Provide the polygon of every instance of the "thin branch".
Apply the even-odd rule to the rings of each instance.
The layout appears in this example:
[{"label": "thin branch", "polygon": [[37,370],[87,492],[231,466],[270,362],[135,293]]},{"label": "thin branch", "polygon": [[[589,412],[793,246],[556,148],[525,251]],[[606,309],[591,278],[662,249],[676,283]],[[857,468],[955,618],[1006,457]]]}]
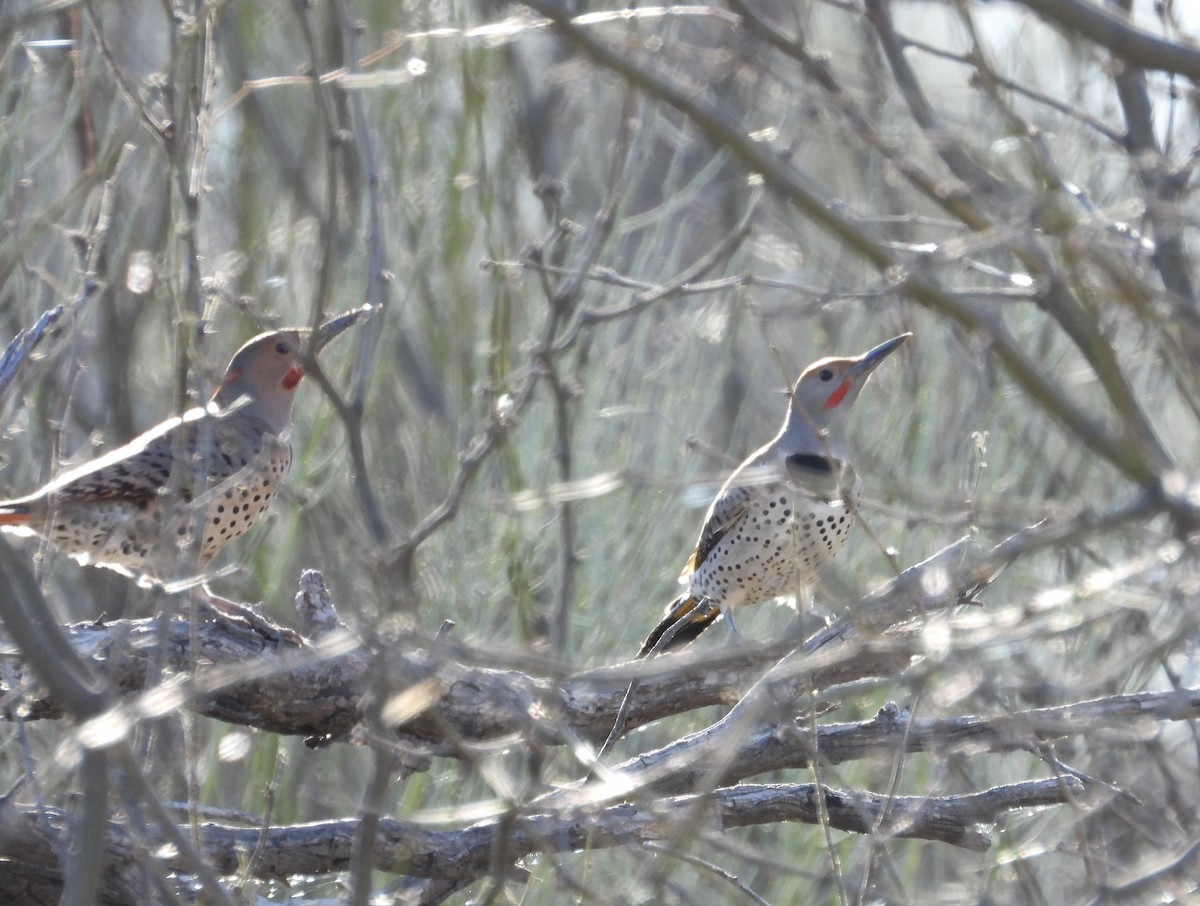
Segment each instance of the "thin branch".
[{"label": "thin branch", "polygon": [[[1171,173],[1170,162],[1160,148],[1155,134],[1154,113],[1149,96],[1145,71],[1135,66],[1127,65],[1118,67],[1113,79],[1117,97],[1124,113],[1127,130],[1127,148],[1132,166],[1143,186],[1147,199],[1146,215],[1153,227],[1154,249],[1152,257],[1164,286],[1182,301],[1187,311],[1194,314],[1197,304],[1196,291],[1191,276],[1191,266],[1179,224],[1171,210],[1187,200],[1181,197],[1188,180]],[[1126,0],[1122,4],[1128,14],[1130,3]]]},{"label": "thin branch", "polygon": [[[1149,465],[1159,471],[1167,468],[1172,461],[1157,436],[1156,427],[1148,417],[1124,375],[1109,339],[1102,332],[1093,314],[1085,309],[1073,288],[1053,265],[1050,257],[1025,237],[1013,244],[1012,251],[1043,285],[1041,305],[1058,323],[1088,361],[1122,423],[1125,435],[1131,444],[1136,444]],[[882,0],[866,0],[869,20],[879,37],[897,84],[914,119],[949,169],[981,195],[989,196],[1010,208],[1027,199],[1027,193],[1015,191],[975,162],[964,146],[944,128],[916,75],[907,62],[902,41],[894,31],[890,5]],[[1045,171],[1047,183],[1058,186],[1065,182],[1046,155],[1037,155],[1039,144],[1031,141],[1034,161]],[[1017,134],[1031,134],[1032,130],[1010,113]]]},{"label": "thin branch", "polygon": [[738,735],[739,724],[728,716],[710,727],[649,753],[642,753],[609,770],[606,780],[610,787],[577,788],[572,795],[554,795],[572,801],[603,801],[617,789],[622,797],[639,788],[667,796],[703,788],[703,782],[711,773],[712,756],[717,752],[728,766],[712,780],[721,787],[770,771],[808,769],[816,759],[827,765],[921,753],[943,757],[956,752],[975,756],[1034,750],[1046,741],[1103,732],[1113,746],[1124,732],[1130,744],[1139,743],[1157,722],[1200,720],[1200,689],[1119,695],[1063,706],[1019,711],[995,717],[916,718],[892,705],[882,709],[872,718],[859,722],[819,725],[809,734],[802,720],[770,722]]},{"label": "thin branch", "polygon": [[858,138],[883,156],[916,189],[963,223],[976,230],[987,229],[993,222],[961,184],[951,185],[929,173],[901,147],[886,138],[874,125],[836,78],[828,58],[809,51],[801,35],[789,36],[762,16],[756,8],[744,0],[729,0],[731,7],[741,15],[748,31],[799,63],[806,77],[820,87]]},{"label": "thin branch", "polygon": [[[96,665],[70,644],[62,629],[49,620],[50,609],[29,572],[6,543],[0,541],[0,556],[6,581],[0,589],[0,620],[23,650],[37,652],[30,665],[40,680],[64,702],[77,726],[77,743],[85,749],[82,767],[85,791],[81,821],[85,836],[68,839],[72,856],[68,876],[87,884],[87,890],[68,888],[72,902],[90,902],[103,866],[99,830],[108,811],[108,761],[112,755],[125,766],[125,780],[133,786],[140,804],[148,806],[155,815],[164,814],[160,801],[131,755],[124,735],[110,742],[106,737],[121,724],[111,720],[111,693],[106,689]],[[215,903],[233,906],[210,868],[190,844],[185,835],[172,831],[166,835],[175,845],[185,866],[199,877]],[[41,808],[34,808],[33,815],[44,814]]]},{"label": "thin branch", "polygon": [[[1079,108],[999,74],[989,70],[984,77],[1005,89],[1081,123],[1116,145],[1123,146],[1124,138],[1122,134],[1094,116]],[[977,55],[957,53],[921,40],[904,33],[902,40],[904,44],[937,58],[954,62],[972,69],[982,76],[980,62]]]},{"label": "thin branch", "polygon": [[[355,142],[366,183],[367,242],[368,258],[366,304],[377,310],[375,329],[358,332],[354,382],[349,399],[343,404],[340,394],[332,393],[339,416],[345,425],[352,465],[353,486],[361,510],[375,540],[382,547],[390,542],[393,535],[372,481],[373,470],[367,467],[365,444],[362,431],[366,394],[382,335],[383,320],[390,297],[391,275],[386,266],[386,244],[381,206],[380,172],[376,154],[375,137],[361,92],[350,92],[348,97]],[[358,57],[358,24],[348,3],[343,0],[336,4],[346,47],[346,58],[352,61]],[[357,67],[352,63],[349,68],[354,72]]]},{"label": "thin branch", "polygon": [[975,161],[964,145],[956,140],[951,130],[946,129],[920,84],[918,78],[905,57],[905,46],[893,28],[890,5],[884,0],[866,0],[867,19],[875,30],[899,89],[917,126],[923,131],[932,148],[941,158],[951,172],[971,189],[972,193],[1000,201],[1009,206],[1020,199],[1020,194]]},{"label": "thin branch", "polygon": [[166,147],[174,136],[178,135],[178,124],[171,121],[169,117],[164,119],[151,112],[148,106],[115,58],[110,47],[96,11],[94,0],[87,0],[83,4],[103,61],[129,107],[133,109],[154,136]]},{"label": "thin branch", "polygon": [[[0,358],[0,399],[4,396],[23,365],[42,340],[47,331],[58,322],[64,311],[64,306],[60,304],[42,314],[32,327],[20,331],[7,346]],[[96,283],[86,280],[82,291],[95,291]]]},{"label": "thin branch", "polygon": [[670,104],[688,117],[714,143],[729,150],[748,168],[815,223],[890,278],[898,292],[905,292],[934,311],[968,329],[989,336],[994,351],[1020,386],[1037,402],[1095,452],[1104,457],[1139,485],[1159,485],[1161,463],[1146,453],[1145,439],[1115,435],[1107,425],[1067,397],[1059,383],[1047,380],[1044,369],[1032,359],[993,312],[948,295],[940,285],[893,254],[868,227],[847,216],[846,209],[830,192],[777,153],[768,143],[756,141],[722,111],[668,77],[638,62],[632,55],[612,47],[573,20],[565,6],[552,0],[530,0],[529,5],[554,20],[557,28],[598,63],[634,82],[640,89]]},{"label": "thin branch", "polygon": [[1066,33],[1084,38],[1107,49],[1117,57],[1146,70],[1171,72],[1186,76],[1196,83],[1200,83],[1200,49],[1180,42],[1160,38],[1132,25],[1103,6],[1086,0],[1011,0],[1016,4],[1026,7],[1047,21],[1058,25]]}]

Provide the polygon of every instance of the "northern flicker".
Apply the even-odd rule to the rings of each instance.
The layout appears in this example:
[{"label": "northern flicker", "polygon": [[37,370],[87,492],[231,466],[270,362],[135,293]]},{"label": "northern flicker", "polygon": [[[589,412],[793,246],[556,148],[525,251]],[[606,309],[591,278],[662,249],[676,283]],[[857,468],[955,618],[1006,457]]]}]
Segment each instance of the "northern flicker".
[{"label": "northern flicker", "polygon": [[[199,573],[227,543],[247,531],[267,510],[289,468],[291,415],[296,388],[304,374],[301,357],[312,330],[289,329],[261,333],[238,349],[208,405],[167,420],[106,455],[66,471],[32,494],[0,503],[0,529],[20,534],[41,536],[85,564],[111,567],[132,576],[167,581]],[[365,308],[332,319],[317,329],[314,352],[359,319]]]},{"label": "northern flicker", "polygon": [[776,437],[741,464],[724,484],[707,512],[697,546],[679,578],[686,590],[667,607],[666,614],[644,642],[638,656],[646,657],[669,631],[673,632],[659,652],[686,645],[722,615],[732,624],[731,610],[738,606],[799,593],[814,586],[821,573],[840,550],[854,522],[853,493],[857,478],[849,462],[845,428],[846,415],[875,368],[912,335],[907,333],[887,341],[857,357],[820,359],[806,368],[792,388],[787,414]]}]

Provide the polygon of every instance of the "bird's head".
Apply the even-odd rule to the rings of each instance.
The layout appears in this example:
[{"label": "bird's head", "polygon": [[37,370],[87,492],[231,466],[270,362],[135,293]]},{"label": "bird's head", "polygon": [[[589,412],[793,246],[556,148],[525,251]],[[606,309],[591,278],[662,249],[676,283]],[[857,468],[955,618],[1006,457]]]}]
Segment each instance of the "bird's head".
[{"label": "bird's head", "polygon": [[[293,328],[262,333],[245,343],[233,356],[221,384],[214,393],[213,402],[222,409],[232,406],[242,398],[255,414],[263,418],[276,433],[283,433],[291,423],[291,410],[296,388],[305,374],[303,361],[306,354],[305,344],[309,342],[313,331],[307,328]],[[322,324],[317,330],[312,355],[316,354],[331,340],[360,318],[365,309],[359,309]]]},{"label": "bird's head", "polygon": [[789,424],[796,430],[806,430],[815,435],[825,435],[832,426],[839,424],[858,396],[869,377],[881,362],[911,337],[912,333],[906,333],[887,341],[858,356],[822,358],[807,367],[792,388]]}]

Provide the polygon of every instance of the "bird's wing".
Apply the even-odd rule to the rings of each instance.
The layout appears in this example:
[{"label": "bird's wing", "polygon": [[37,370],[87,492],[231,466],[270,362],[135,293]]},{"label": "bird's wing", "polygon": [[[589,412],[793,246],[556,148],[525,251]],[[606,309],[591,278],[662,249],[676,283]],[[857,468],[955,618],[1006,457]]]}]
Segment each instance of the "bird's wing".
[{"label": "bird's wing", "polygon": [[172,419],[96,459],[82,464],[58,475],[40,493],[63,500],[102,500],[114,498],[134,499],[154,497],[169,480],[176,446],[187,442],[178,432],[185,430],[180,419]]},{"label": "bird's wing", "polygon": [[722,538],[742,522],[750,509],[749,501],[750,495],[744,486],[733,483],[732,479],[723,488],[710,507],[695,549],[679,576],[681,581],[686,581],[705,560]]},{"label": "bird's wing", "polygon": [[[151,499],[170,487],[173,471],[178,463],[188,470],[177,476],[182,485],[175,489],[186,500],[192,496],[196,476],[191,471],[202,468],[208,468],[207,487],[220,484],[243,467],[226,450],[236,439],[246,444],[250,438],[235,438],[221,419],[209,417],[205,410],[192,410],[183,416],[173,418],[151,429],[128,443],[102,456],[59,475],[39,493],[62,500]],[[214,444],[219,452],[206,463],[192,456],[198,441],[208,431],[223,442]]]}]

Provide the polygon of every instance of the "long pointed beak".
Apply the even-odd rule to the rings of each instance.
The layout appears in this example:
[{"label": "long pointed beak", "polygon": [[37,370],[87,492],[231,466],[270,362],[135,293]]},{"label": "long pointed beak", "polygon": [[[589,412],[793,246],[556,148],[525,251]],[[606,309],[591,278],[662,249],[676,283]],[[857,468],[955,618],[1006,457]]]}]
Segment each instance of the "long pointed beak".
[{"label": "long pointed beak", "polygon": [[317,351],[321,349],[333,339],[355,323],[366,318],[373,310],[372,306],[366,305],[348,312],[324,322],[318,329],[315,346]]},{"label": "long pointed beak", "polygon": [[881,362],[902,345],[913,335],[910,331],[882,343],[860,356],[858,361],[847,372],[856,378],[868,376]]}]

